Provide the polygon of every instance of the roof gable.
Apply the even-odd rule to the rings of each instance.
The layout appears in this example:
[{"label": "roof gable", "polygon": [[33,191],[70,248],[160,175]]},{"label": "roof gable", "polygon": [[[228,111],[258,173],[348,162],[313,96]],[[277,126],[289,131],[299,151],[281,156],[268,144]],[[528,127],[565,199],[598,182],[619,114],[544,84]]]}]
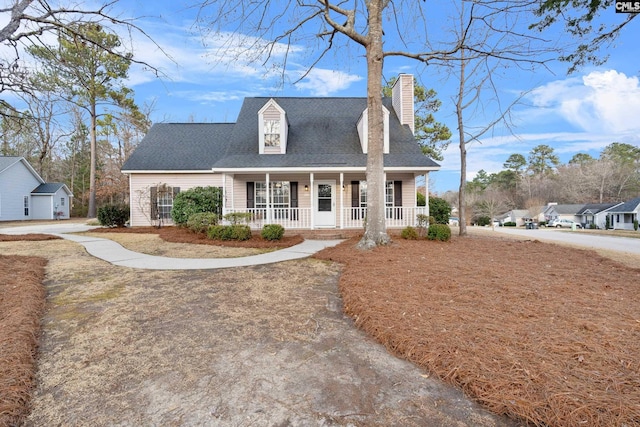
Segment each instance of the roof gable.
[{"label": "roof gable", "polygon": [[24,157],[18,156],[0,156],[0,174],[9,170],[13,166],[18,163],[22,163],[27,170],[41,183],[45,182],[36,171]]}]

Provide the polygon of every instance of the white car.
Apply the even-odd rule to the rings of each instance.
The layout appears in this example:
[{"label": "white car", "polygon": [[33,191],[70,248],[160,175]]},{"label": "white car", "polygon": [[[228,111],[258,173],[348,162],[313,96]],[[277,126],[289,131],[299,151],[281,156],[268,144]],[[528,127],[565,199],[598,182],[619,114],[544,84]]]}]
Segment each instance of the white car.
[{"label": "white car", "polygon": [[569,219],[554,219],[548,223],[548,227],[565,228],[582,228],[581,224]]}]

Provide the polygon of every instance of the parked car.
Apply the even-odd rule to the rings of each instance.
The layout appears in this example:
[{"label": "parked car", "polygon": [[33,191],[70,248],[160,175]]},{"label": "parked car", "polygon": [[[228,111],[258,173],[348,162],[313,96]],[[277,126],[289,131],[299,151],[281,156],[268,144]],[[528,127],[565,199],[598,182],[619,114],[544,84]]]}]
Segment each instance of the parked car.
[{"label": "parked car", "polygon": [[552,219],[547,225],[548,227],[565,228],[582,228],[581,224],[569,219]]}]

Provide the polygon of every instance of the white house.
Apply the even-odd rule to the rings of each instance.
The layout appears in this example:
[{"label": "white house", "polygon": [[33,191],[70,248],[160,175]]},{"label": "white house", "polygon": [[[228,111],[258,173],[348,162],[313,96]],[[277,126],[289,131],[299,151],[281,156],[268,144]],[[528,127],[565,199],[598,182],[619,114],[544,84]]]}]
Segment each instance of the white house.
[{"label": "white house", "polygon": [[46,183],[26,160],[24,157],[12,156],[0,156],[0,221],[46,219],[56,219],[69,218],[70,208],[73,195],[67,186],[62,183]]},{"label": "white house", "polygon": [[613,207],[607,211],[607,215],[609,218],[609,227],[615,229],[630,230],[634,230],[634,221],[639,221],[640,207],[640,197],[638,197]]},{"label": "white house", "polygon": [[[155,124],[121,169],[130,177],[131,226],[148,225],[156,220],[169,221],[174,196],[181,191],[198,186],[218,186],[223,191],[223,213],[247,212],[252,214],[252,227],[258,228],[267,223],[278,223],[289,229],[346,228],[362,228],[366,216],[367,98],[279,98],[245,98],[236,123],[169,123]],[[385,190],[388,228],[415,225],[417,214],[428,214],[428,207],[417,207],[416,177],[426,177],[427,195],[429,173],[438,170],[440,166],[423,155],[414,135],[414,98],[413,75],[401,74],[394,86],[391,98],[383,98]]]}]

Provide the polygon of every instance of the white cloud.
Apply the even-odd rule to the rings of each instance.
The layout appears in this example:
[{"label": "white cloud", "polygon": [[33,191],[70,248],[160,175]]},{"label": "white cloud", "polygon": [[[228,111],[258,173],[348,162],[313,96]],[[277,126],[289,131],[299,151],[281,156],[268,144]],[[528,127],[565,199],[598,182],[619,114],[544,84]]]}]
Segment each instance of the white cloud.
[{"label": "white cloud", "polygon": [[361,76],[345,73],[340,71],[324,69],[314,68],[309,73],[302,81],[296,84],[296,88],[303,90],[307,90],[314,96],[327,96],[344,91],[353,83],[363,80]]},{"label": "white cloud", "polygon": [[535,107],[543,108],[548,113],[556,114],[571,124],[587,132],[604,133],[623,135],[640,131],[640,122],[637,118],[637,112],[640,108],[640,85],[637,77],[628,77],[623,73],[613,70],[592,72],[580,78],[570,78],[565,80],[551,82],[532,91],[530,97]]}]

